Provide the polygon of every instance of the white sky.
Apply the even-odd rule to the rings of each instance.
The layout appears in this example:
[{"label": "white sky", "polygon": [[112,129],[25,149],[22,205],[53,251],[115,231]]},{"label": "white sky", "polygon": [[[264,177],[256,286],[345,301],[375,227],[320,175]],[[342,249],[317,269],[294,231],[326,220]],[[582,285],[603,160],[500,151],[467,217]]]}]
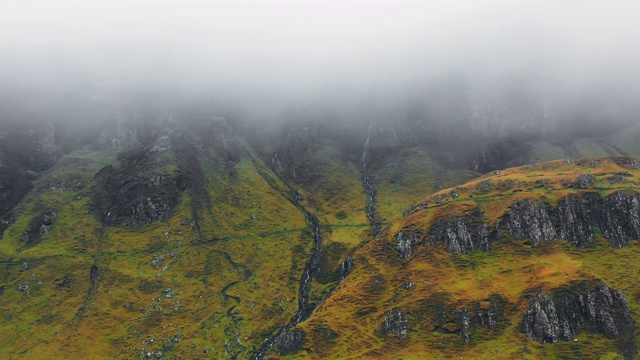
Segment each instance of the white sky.
[{"label": "white sky", "polygon": [[106,83],[113,82],[179,84],[186,86],[212,83],[282,90],[316,86],[329,82],[369,83],[379,81],[403,81],[455,70],[500,74],[545,74],[550,77],[564,76],[568,83],[581,83],[592,77],[617,78],[639,77],[633,72],[639,64],[640,2],[585,1],[291,1],[10,1],[0,1],[0,81],[34,81]]}]

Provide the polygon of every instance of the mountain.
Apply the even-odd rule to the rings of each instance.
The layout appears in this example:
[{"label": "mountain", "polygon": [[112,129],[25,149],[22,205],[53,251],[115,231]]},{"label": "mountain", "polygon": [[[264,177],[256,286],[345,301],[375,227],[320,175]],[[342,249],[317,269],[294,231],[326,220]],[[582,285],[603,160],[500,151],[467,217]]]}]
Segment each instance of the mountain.
[{"label": "mountain", "polygon": [[[2,315],[0,352],[7,358],[79,357],[86,358],[263,358],[267,357],[328,358],[456,356],[465,357],[634,356],[636,349],[637,294],[634,288],[634,248],[639,237],[636,157],[640,152],[638,124],[617,124],[609,129],[591,128],[585,132],[531,132],[536,127],[518,127],[519,118],[540,113],[537,107],[515,115],[512,109],[502,122],[478,122],[477,107],[465,106],[455,124],[440,123],[438,113],[452,112],[464,89],[455,87],[444,93],[442,87],[422,94],[442,99],[429,103],[389,93],[359,102],[376,104],[373,117],[331,97],[289,111],[276,121],[261,123],[253,115],[195,105],[122,108],[116,117],[80,107],[68,120],[52,120],[38,114],[29,122],[8,121],[0,134],[0,275],[0,311]],[[92,124],[76,120],[91,116],[98,118]]]},{"label": "mountain", "polygon": [[410,358],[417,357],[442,358],[456,357],[467,358],[633,358],[637,357],[637,321],[639,295],[633,275],[639,272],[636,255],[640,231],[638,180],[638,161],[630,158],[611,158],[598,160],[554,161],[497,171],[456,187],[437,192],[418,203],[406,218],[392,224],[380,236],[352,254],[352,271],[308,321],[294,329],[297,341],[283,342],[276,350],[282,355],[293,354],[292,358]]}]

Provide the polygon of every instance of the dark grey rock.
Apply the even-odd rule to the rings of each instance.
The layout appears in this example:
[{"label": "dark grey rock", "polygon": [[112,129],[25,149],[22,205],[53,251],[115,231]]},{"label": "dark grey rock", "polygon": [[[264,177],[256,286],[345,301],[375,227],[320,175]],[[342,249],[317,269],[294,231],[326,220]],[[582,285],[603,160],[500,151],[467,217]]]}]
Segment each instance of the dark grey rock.
[{"label": "dark grey rock", "polygon": [[590,174],[582,174],[574,181],[573,186],[576,189],[584,189],[593,188],[596,184],[596,177]]},{"label": "dark grey rock", "polygon": [[595,282],[579,282],[551,291],[551,294],[541,294],[536,297],[525,312],[523,320],[523,331],[531,339],[543,343],[552,343],[571,340],[583,330],[604,335],[609,338],[632,337],[635,333],[635,323],[631,316],[624,294],[616,290],[610,289],[603,281]]},{"label": "dark grey rock", "polygon": [[298,352],[302,347],[303,341],[304,343],[305,333],[301,330],[295,329],[287,332],[283,334],[279,341],[277,349],[277,355],[280,356],[289,355]]},{"label": "dark grey rock", "polygon": [[396,247],[400,254],[401,258],[406,259],[410,257],[413,253],[414,248],[421,243],[422,233],[416,230],[410,229],[404,229],[396,235]]},{"label": "dark grey rock", "polygon": [[163,347],[164,351],[168,352],[173,350],[174,346],[174,343],[172,339],[168,339],[163,345]]},{"label": "dark grey rock", "polygon": [[409,290],[414,287],[415,287],[416,283],[415,281],[410,281],[412,282],[408,282],[402,285],[402,288],[406,289],[404,290]]},{"label": "dark grey rock", "polygon": [[90,281],[92,285],[96,285],[97,279],[98,281],[99,272],[99,268],[95,264],[91,266],[90,273]]},{"label": "dark grey rock", "polygon": [[388,312],[383,321],[379,329],[379,334],[384,335],[391,334],[398,338],[403,339],[407,338],[408,328],[408,317],[404,314],[398,309],[394,308]]},{"label": "dark grey rock", "polygon": [[583,202],[581,198],[576,195],[569,195],[559,202],[557,214],[558,218],[558,225],[559,235],[564,239],[568,241],[578,248],[584,248],[593,242],[594,234],[592,227],[592,219],[589,211],[587,207]]},{"label": "dark grey rock", "polygon": [[543,241],[555,241],[556,237],[556,232],[552,222],[550,212],[546,205],[540,202],[528,199],[514,201],[509,212],[498,221],[498,227],[499,231],[505,230],[513,237],[520,240],[527,239],[531,240],[533,244],[537,246]]},{"label": "dark grey rock", "polygon": [[487,224],[484,220],[481,212],[476,210],[467,215],[454,217],[446,220],[440,220],[431,227],[429,236],[431,246],[442,242],[446,247],[448,251],[462,254],[475,252],[479,250],[489,251],[489,229]]},{"label": "dark grey rock", "polygon": [[355,264],[351,256],[347,256],[347,258],[341,263],[340,268],[340,280],[344,280],[351,272],[355,266]]},{"label": "dark grey rock", "polygon": [[[436,312],[434,320],[437,324],[433,330],[445,334],[454,334],[460,336],[463,342],[470,342],[473,329],[483,327],[492,330],[504,330],[507,325],[504,315],[508,304],[508,300],[497,294],[492,294],[489,298],[476,304],[475,309],[475,313],[467,307],[459,308],[454,310],[452,315],[448,314],[447,308],[451,308],[445,303],[437,305],[437,299],[435,307],[440,309]],[[485,308],[487,301],[489,306]]]},{"label": "dark grey rock", "polygon": [[614,174],[606,178],[611,183],[627,183],[628,181],[627,176],[631,175],[630,174],[624,173],[617,173],[619,174]]},{"label": "dark grey rock", "polygon": [[622,191],[617,191],[605,199],[599,218],[600,225],[602,232],[612,245],[619,247],[627,246],[630,239],[640,239],[640,200],[637,194],[627,195]]},{"label": "dark grey rock", "polygon": [[40,243],[47,234],[52,230],[56,216],[56,213],[50,209],[43,209],[39,215],[32,219],[32,220],[27,228],[23,233],[22,237],[22,241],[27,245],[34,245]]},{"label": "dark grey rock", "polygon": [[469,342],[470,338],[467,332],[472,328],[471,321],[471,314],[468,309],[464,308],[456,311],[456,317],[459,327],[459,332],[460,336],[464,342]]},{"label": "dark grey rock", "polygon": [[187,178],[176,175],[168,175],[154,172],[158,164],[154,155],[141,148],[122,153],[119,157],[120,165],[116,167],[109,165],[101,169],[94,177],[95,186],[92,195],[91,207],[96,216],[106,225],[111,226],[129,224],[135,227],[169,218],[173,209],[178,203],[180,192],[187,188]]}]

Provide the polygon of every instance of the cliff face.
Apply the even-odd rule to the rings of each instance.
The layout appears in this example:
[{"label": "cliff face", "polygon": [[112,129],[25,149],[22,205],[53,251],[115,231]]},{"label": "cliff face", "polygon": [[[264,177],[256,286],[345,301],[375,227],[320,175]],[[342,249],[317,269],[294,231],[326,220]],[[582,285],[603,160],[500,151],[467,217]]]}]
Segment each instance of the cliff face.
[{"label": "cliff face", "polygon": [[560,201],[556,214],[556,221],[560,236],[580,249],[587,246],[593,241],[594,235],[593,228],[598,227],[611,244],[616,247],[623,247],[628,245],[631,239],[640,239],[640,205],[638,194],[621,191],[617,191],[603,198],[597,193],[586,193],[581,196],[575,195],[569,195]]},{"label": "cliff face", "polygon": [[489,251],[489,227],[478,210],[475,210],[468,215],[455,217],[448,220],[441,220],[432,226],[430,232],[430,244],[434,245],[438,243],[443,243],[448,251],[461,254],[470,253],[480,250]]},{"label": "cliff face", "polygon": [[498,229],[504,229],[513,237],[518,240],[529,239],[534,245],[538,245],[543,241],[554,241],[557,235],[551,219],[550,211],[547,206],[538,201],[534,201],[529,199],[517,200],[512,204],[510,211],[499,220],[498,225]]},{"label": "cliff face", "polygon": [[558,234],[564,239],[568,241],[578,248],[583,248],[589,245],[594,240],[594,232],[592,226],[592,218],[588,207],[583,202],[582,198],[576,195],[569,195],[560,201],[557,211]]},{"label": "cliff face", "polygon": [[583,330],[601,334],[609,338],[621,339],[620,344],[624,353],[632,353],[635,348],[635,342],[633,338],[636,327],[630,312],[625,295],[615,289],[611,289],[602,281],[598,283],[590,282],[580,282],[552,290],[549,294],[539,294],[531,303],[525,313],[522,321],[524,333],[531,339],[543,343],[554,343],[560,341],[570,341]]},{"label": "cliff face", "polygon": [[426,242],[432,245],[443,244],[449,252],[464,254],[480,250],[489,251],[489,243],[503,235],[508,235],[517,240],[530,240],[535,247],[546,241],[554,242],[560,238],[569,242],[577,248],[585,248],[594,242],[594,228],[600,228],[604,237],[615,247],[626,247],[631,239],[640,239],[640,201],[637,194],[617,191],[603,199],[598,193],[571,194],[559,200],[557,208],[553,208],[539,200],[527,199],[514,201],[506,213],[497,220],[494,227],[490,226],[489,222],[477,208],[469,211],[462,215],[439,220],[430,226],[427,235],[415,229],[406,228],[396,234],[396,247],[402,259],[407,259],[414,253],[417,246]]},{"label": "cliff face", "polygon": [[106,225],[113,226],[127,223],[134,226],[138,226],[161,220],[167,219],[171,214],[172,209],[177,205],[179,194],[186,187],[176,174],[165,174],[152,171],[155,165],[153,156],[143,150],[139,150],[127,154],[121,158],[120,167],[107,166],[99,171],[95,176],[95,188],[93,194],[92,207],[97,218]]},{"label": "cliff face", "polygon": [[640,239],[640,202],[637,194],[628,195],[621,191],[619,191],[605,198],[601,216],[598,220],[603,233],[615,247],[620,247],[627,246],[630,239]]}]

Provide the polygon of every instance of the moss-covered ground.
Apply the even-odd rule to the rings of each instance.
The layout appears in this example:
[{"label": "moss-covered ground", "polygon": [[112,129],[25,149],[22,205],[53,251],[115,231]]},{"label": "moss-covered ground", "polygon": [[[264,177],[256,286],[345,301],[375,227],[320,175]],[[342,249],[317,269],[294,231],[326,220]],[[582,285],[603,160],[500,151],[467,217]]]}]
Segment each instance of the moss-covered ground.
[{"label": "moss-covered ground", "polygon": [[[381,237],[354,253],[355,268],[351,274],[315,312],[309,320],[298,327],[307,334],[302,350],[289,358],[325,358],[344,359],[375,358],[418,359],[430,358],[511,359],[539,359],[550,358],[573,359],[613,359],[622,356],[615,340],[583,331],[573,341],[544,345],[528,339],[522,331],[522,317],[533,296],[574,281],[598,278],[625,294],[633,317],[640,319],[640,289],[637,285],[637,277],[640,273],[640,242],[635,240],[623,249],[615,248],[598,233],[593,245],[583,249],[577,249],[564,240],[532,246],[530,242],[503,237],[493,242],[489,252],[478,252],[464,255],[448,253],[442,245],[420,245],[410,259],[402,260],[395,247],[395,234],[403,227],[414,227],[426,232],[434,219],[463,213],[479,206],[490,225],[504,214],[515,199],[525,197],[540,198],[552,204],[568,194],[578,191],[599,191],[603,196],[618,190],[639,191],[640,169],[627,159],[580,160],[572,163],[560,161],[539,164],[532,167],[519,167],[487,175],[456,188],[457,197],[451,196],[453,188],[440,191],[424,199],[408,217],[393,224]],[[434,330],[441,324],[438,313],[454,318],[456,309],[468,308],[472,311],[498,295],[507,302],[500,311],[503,317],[493,329],[478,327],[469,331],[470,341],[466,344],[458,334],[447,334]],[[406,340],[377,333],[385,316],[393,308],[398,308],[409,317],[409,331]],[[570,186],[578,176],[588,172],[596,177],[595,188],[576,190]],[[612,175],[625,173],[628,181],[621,183],[608,180]]]},{"label": "moss-covered ground", "polygon": [[[184,191],[170,219],[138,227],[103,227],[91,212],[90,199],[93,175],[104,166],[117,163],[115,153],[95,152],[84,150],[67,155],[38,185],[16,209],[16,219],[0,241],[1,282],[0,309],[0,333],[5,340],[0,343],[0,357],[32,359],[55,358],[141,358],[160,349],[168,356],[192,358],[247,358],[282,324],[287,323],[297,310],[299,279],[313,244],[303,214],[262,177],[255,163],[247,155],[235,164],[233,176],[229,175],[223,166],[211,165],[206,168],[206,187],[211,205],[202,207],[198,215],[200,231],[195,227],[190,196]],[[41,208],[53,209],[56,214],[53,226],[39,244],[27,246],[21,239],[24,231]],[[175,158],[168,156],[154,172],[176,173]],[[20,292],[20,285],[25,285],[29,288]]]}]

